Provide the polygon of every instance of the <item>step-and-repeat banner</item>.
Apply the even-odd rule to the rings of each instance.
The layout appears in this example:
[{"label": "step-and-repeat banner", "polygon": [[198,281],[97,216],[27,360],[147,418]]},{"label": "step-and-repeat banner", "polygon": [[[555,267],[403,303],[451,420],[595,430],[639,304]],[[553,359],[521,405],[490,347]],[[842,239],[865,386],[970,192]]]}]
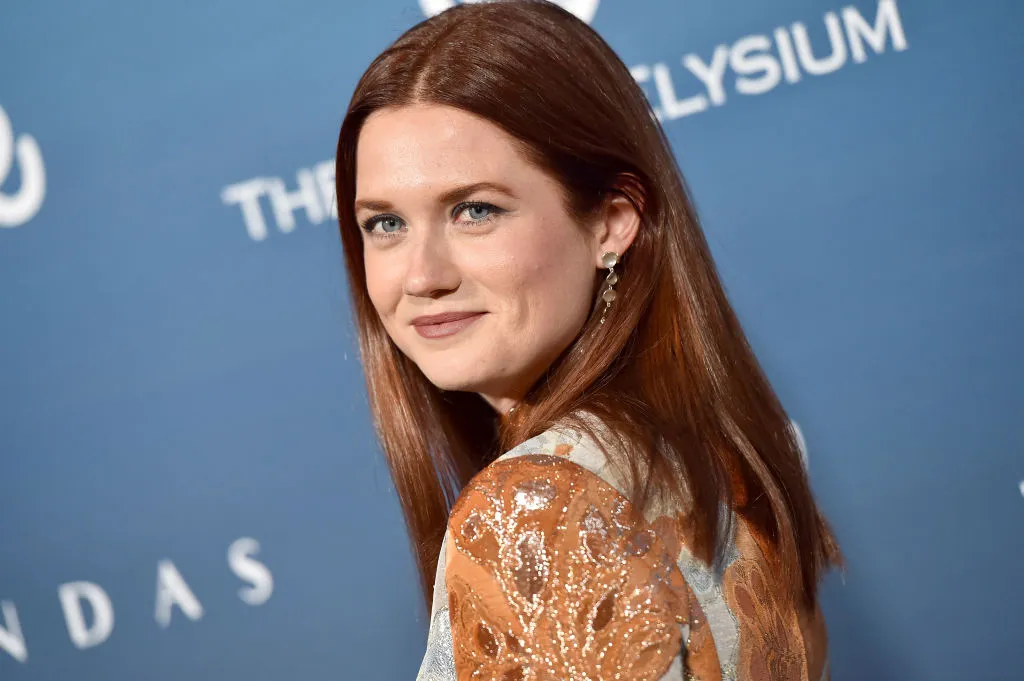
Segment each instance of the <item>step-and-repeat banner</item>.
[{"label": "step-and-repeat banner", "polygon": [[[346,296],[332,187],[336,133],[356,79],[374,56],[404,30],[455,0],[221,0],[207,3],[39,0],[0,7],[0,680],[410,680],[419,666],[427,624],[394,490],[373,435]],[[835,679],[1007,680],[1024,678],[1024,260],[1023,3],[1007,0],[562,0],[616,48],[655,107],[690,183],[732,299],[804,442],[813,483],[845,549],[850,569],[827,579],[824,592]]]}]

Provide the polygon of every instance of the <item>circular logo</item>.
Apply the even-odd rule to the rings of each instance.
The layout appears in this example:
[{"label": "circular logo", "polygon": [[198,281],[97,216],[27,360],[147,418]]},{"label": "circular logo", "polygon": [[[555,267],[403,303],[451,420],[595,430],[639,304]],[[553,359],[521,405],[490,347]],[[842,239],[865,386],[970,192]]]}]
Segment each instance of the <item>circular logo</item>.
[{"label": "circular logo", "polygon": [[[600,0],[548,0],[573,14],[584,22],[590,23],[596,12]],[[479,2],[486,2],[487,0],[450,0],[419,0],[420,7],[426,16],[431,17],[458,4],[467,4]]]},{"label": "circular logo", "polygon": [[0,189],[0,227],[17,227],[31,220],[41,208],[45,194],[45,173],[41,151],[35,139],[30,135],[25,134],[15,137],[11,123],[4,109],[0,106],[0,187],[9,175],[16,157],[21,175],[21,186],[15,194],[6,194]]}]

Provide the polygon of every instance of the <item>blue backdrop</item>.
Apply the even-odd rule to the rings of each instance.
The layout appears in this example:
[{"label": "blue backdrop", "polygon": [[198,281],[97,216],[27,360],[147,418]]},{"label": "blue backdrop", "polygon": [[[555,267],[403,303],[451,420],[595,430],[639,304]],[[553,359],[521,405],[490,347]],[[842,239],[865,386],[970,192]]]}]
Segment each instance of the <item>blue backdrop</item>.
[{"label": "blue backdrop", "polygon": [[[397,502],[370,423],[349,313],[332,204],[332,155],[340,121],[358,76],[380,49],[446,0],[141,2],[36,0],[0,10],[0,680],[411,679],[419,665],[427,627]],[[849,572],[828,578],[824,591],[835,679],[1024,679],[1024,429],[1023,131],[1024,5],[1016,0],[775,0],[578,0],[564,3],[610,40],[657,108],[692,188],[727,287],[762,361],[805,438],[814,486],[849,558]]]}]

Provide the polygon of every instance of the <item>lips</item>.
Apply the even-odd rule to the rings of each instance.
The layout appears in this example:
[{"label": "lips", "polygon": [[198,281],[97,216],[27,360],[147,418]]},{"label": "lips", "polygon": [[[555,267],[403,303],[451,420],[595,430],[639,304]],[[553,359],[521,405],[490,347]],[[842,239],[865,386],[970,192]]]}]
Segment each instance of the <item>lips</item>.
[{"label": "lips", "polygon": [[449,312],[432,315],[421,316],[413,319],[410,323],[423,338],[440,338],[454,335],[471,325],[486,313],[475,311],[462,311],[460,312]]}]

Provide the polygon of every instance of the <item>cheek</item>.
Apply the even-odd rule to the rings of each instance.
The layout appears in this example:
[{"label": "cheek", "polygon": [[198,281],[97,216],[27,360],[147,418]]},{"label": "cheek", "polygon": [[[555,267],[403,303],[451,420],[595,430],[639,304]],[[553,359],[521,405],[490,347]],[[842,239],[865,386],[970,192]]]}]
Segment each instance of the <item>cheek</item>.
[{"label": "cheek", "polygon": [[582,239],[573,233],[578,227],[561,225],[554,229],[541,230],[536,239],[531,240],[528,248],[522,248],[516,254],[515,283],[522,295],[523,312],[532,324],[553,324],[557,326],[574,323],[582,310],[587,309],[592,286],[594,270],[591,263],[591,254]]},{"label": "cheek", "polygon": [[385,320],[392,316],[402,295],[402,282],[400,270],[392,260],[378,255],[367,254],[364,258],[366,288],[372,303],[380,316]]}]

